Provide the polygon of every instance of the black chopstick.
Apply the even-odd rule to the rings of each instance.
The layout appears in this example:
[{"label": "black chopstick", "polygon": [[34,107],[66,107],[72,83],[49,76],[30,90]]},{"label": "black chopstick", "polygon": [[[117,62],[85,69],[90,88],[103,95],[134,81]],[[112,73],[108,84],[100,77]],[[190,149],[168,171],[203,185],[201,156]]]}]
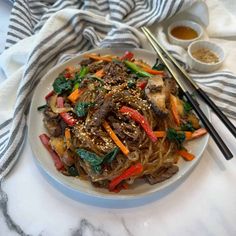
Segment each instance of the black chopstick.
[{"label": "black chopstick", "polygon": [[218,117],[233,135],[235,138],[236,136],[236,128],[232,123],[222,112],[216,105],[202,89],[195,83],[184,69],[168,51],[158,42],[154,36],[150,31],[150,30],[145,27],[142,28],[146,31],[146,32],[156,44],[169,60],[175,65],[182,74],[188,81],[194,89],[205,102],[208,106],[212,108],[212,109]]},{"label": "black chopstick", "polygon": [[154,41],[150,36],[146,30],[147,29],[143,27],[141,28],[147,38],[161,60],[165,65],[169,72],[173,77],[174,78],[181,89],[185,97],[192,106],[195,111],[206,128],[215,142],[227,161],[228,160],[230,159],[234,156],[221,138],[218,133],[214,128],[211,123],[207,118],[200,108],[198,104],[192,97],[190,93],[188,92],[183,83],[178,77],[176,73],[172,69],[160,50],[160,48],[156,44],[156,40]]}]

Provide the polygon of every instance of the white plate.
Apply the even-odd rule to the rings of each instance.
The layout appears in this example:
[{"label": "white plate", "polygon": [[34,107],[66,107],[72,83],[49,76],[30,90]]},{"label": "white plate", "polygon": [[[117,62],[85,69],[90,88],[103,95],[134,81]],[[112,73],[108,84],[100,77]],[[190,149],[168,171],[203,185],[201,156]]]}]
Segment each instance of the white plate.
[{"label": "white plate", "polygon": [[[64,176],[59,172],[57,171],[49,154],[45,148],[44,148],[39,139],[39,135],[46,132],[42,122],[43,116],[42,112],[37,111],[38,106],[45,104],[44,96],[52,90],[52,83],[59,73],[63,71],[67,66],[76,64],[83,59],[83,54],[72,59],[61,65],[55,67],[44,76],[35,91],[32,101],[29,116],[29,136],[31,147],[35,157],[36,162],[42,172],[53,185],[58,188],[64,193],[75,199],[79,200],[82,198],[87,196],[99,198],[105,200],[130,200],[142,198],[157,192],[169,186],[178,183],[176,182],[188,174],[198,162],[208,142],[209,135],[205,135],[204,137],[189,142],[187,147],[191,152],[195,154],[196,158],[192,162],[180,161],[179,164],[179,172],[171,178],[161,183],[154,185],[150,185],[140,180],[135,183],[130,189],[122,191],[118,194],[110,192],[107,190],[93,187],[89,182],[81,180],[77,178]],[[140,58],[142,59],[151,65],[155,63],[156,57],[155,53],[140,49],[128,49],[133,52],[136,58]],[[110,49],[97,49],[90,51],[102,54],[114,54],[120,56],[127,50],[123,49]],[[206,105],[199,103],[202,109],[208,118],[210,117],[210,112]]]}]

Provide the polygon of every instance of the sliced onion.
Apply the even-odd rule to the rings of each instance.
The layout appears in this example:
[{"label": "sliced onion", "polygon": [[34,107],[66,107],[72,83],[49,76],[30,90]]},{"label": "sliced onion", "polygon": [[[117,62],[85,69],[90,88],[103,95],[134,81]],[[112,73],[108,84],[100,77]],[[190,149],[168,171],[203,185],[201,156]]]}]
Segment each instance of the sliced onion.
[{"label": "sliced onion", "polygon": [[54,113],[61,113],[70,111],[73,109],[70,107],[59,108],[56,106],[57,96],[58,95],[54,95],[52,96],[51,96],[48,102],[50,107]]}]

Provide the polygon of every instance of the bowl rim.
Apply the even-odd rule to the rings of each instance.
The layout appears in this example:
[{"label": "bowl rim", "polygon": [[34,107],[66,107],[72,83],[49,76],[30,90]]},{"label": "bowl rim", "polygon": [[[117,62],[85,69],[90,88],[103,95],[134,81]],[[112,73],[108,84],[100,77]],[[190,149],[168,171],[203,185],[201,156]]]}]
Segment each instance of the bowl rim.
[{"label": "bowl rim", "polygon": [[[222,64],[225,59],[225,53],[222,47],[221,47],[217,44],[213,42],[206,40],[199,40],[192,42],[188,47],[187,52],[191,59],[196,62],[202,65],[207,66],[214,66]],[[204,47],[207,48],[217,54],[217,55],[219,59],[220,60],[216,63],[209,63],[203,62],[199,60],[192,55],[191,48],[194,46],[192,45],[201,44],[203,43],[206,43],[210,45],[212,45],[218,48],[222,53],[222,57],[220,57],[218,53],[213,49],[206,46]]]},{"label": "bowl rim", "polygon": [[[167,30],[168,36],[177,41],[182,42],[190,43],[200,39],[203,35],[203,27],[198,23],[192,20],[180,20],[178,21],[172,22],[167,28]],[[192,39],[181,39],[176,37],[171,34],[171,31],[173,26],[175,27],[179,25],[180,26],[185,26],[187,22],[188,23],[195,25],[200,29],[197,37]],[[188,26],[186,27],[193,28],[189,26]],[[195,30],[194,28],[193,30]]]}]

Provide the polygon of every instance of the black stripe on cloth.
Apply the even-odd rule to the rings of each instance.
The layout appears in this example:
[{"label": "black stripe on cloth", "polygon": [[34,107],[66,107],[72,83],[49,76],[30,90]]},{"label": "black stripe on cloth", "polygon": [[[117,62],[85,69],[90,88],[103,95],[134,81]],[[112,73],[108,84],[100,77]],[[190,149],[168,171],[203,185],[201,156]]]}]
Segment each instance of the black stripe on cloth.
[{"label": "black stripe on cloth", "polygon": [[180,11],[183,6],[184,2],[184,0],[181,0],[181,2],[173,13],[173,15],[174,15]]},{"label": "black stripe on cloth", "polygon": [[[0,155],[0,159],[1,159],[11,145],[12,143],[15,139],[17,135],[18,134],[20,133],[19,128],[20,130],[21,120],[22,119],[19,119],[19,121],[15,128],[10,135],[9,139],[7,139],[8,143],[7,144],[3,150],[1,150]],[[19,118],[23,118],[22,117],[23,115],[21,114]]]},{"label": "black stripe on cloth", "polygon": [[0,125],[0,130],[4,128],[10,124],[12,120],[13,119],[9,119],[7,120],[1,124]]},{"label": "black stripe on cloth", "polygon": [[31,12],[29,8],[29,5],[27,1],[23,0],[24,2],[26,3],[21,2],[22,0],[20,1],[18,1],[19,6],[22,8],[23,8],[23,10],[27,12],[26,16],[28,17],[28,15],[30,16],[29,20],[32,24],[33,25],[38,22],[34,19],[34,17]]},{"label": "black stripe on cloth", "polygon": [[[40,47],[41,47],[54,37],[61,32],[62,32],[68,28],[69,27],[70,27],[75,18],[80,17],[89,17],[86,19],[81,18],[80,20],[82,21],[81,23],[85,22],[89,22],[89,23],[94,25],[92,26],[96,28],[97,31],[100,27],[102,33],[107,33],[107,31],[111,29],[111,25],[107,23],[104,22],[104,24],[98,22],[97,23],[95,18],[93,22],[90,17],[90,16],[85,14],[81,12],[79,12],[69,19],[61,28],[56,31],[51,35],[46,38],[35,47],[33,51],[29,57],[29,61],[31,59],[33,55],[37,52]],[[26,71],[26,74],[32,69],[28,67]]]},{"label": "black stripe on cloth", "polygon": [[[25,30],[27,30],[27,32],[31,32],[32,35],[32,29],[31,29],[21,21],[19,21],[15,18],[11,18],[10,21],[10,22],[14,22],[17,26],[18,25],[19,28],[20,26],[22,31],[24,27]],[[17,17],[19,18],[21,17],[18,17],[18,14]]]},{"label": "black stripe on cloth", "polygon": [[100,14],[98,15],[103,15],[104,14],[103,11],[105,12],[109,10],[109,7],[107,7],[103,9],[98,8],[97,6],[89,5],[85,7],[84,10],[95,10],[97,14],[98,13]]},{"label": "black stripe on cloth", "polygon": [[24,31],[22,28],[19,28],[13,25],[9,25],[9,28],[22,34],[27,37],[31,35],[31,33],[29,32]]},{"label": "black stripe on cloth", "polygon": [[[167,11],[165,16],[162,17],[167,18],[171,15],[171,13],[175,12],[173,11],[175,6],[175,2],[173,1],[171,1],[171,4],[168,10],[169,11]],[[178,6],[182,3],[180,1],[180,4]]]},{"label": "black stripe on cloth", "polygon": [[[137,22],[139,22],[143,20],[143,18],[145,18],[149,15],[150,15],[152,10],[154,9],[153,5],[153,1],[149,2],[150,1],[145,1],[145,3],[140,5],[140,4],[137,3],[136,6],[134,13],[130,13],[130,19],[127,23],[132,26],[136,26],[137,24]],[[155,10],[157,9],[159,10],[161,6],[160,2],[162,1],[158,0],[156,1],[155,2]]]},{"label": "black stripe on cloth", "polygon": [[47,19],[48,20],[51,16],[51,15],[59,11],[60,10],[65,9],[71,6],[73,6],[73,5],[69,3],[65,5],[62,4],[64,3],[62,0],[61,4],[63,5],[58,8],[60,9],[54,8],[45,13],[43,17],[41,19],[38,25],[36,25],[36,28],[35,26],[34,31],[39,31],[37,30],[41,29]]},{"label": "black stripe on cloth", "polygon": [[1,134],[0,135],[0,139],[1,139],[7,135],[10,131],[8,129],[7,131]]},{"label": "black stripe on cloth", "polygon": [[27,130],[27,126],[25,125],[23,128],[22,134],[19,140],[21,140],[17,143],[16,147],[10,155],[3,164],[1,168],[0,166],[0,176],[4,176],[6,174],[2,174],[6,171],[8,172],[14,164],[16,162],[12,160],[14,159],[17,160],[18,155],[16,155],[20,152],[21,152],[22,147],[26,138],[25,138]]},{"label": "black stripe on cloth", "polygon": [[93,32],[88,29],[87,30],[83,32],[83,36],[90,41],[93,46],[93,47],[97,47],[99,42],[97,42],[96,38],[93,36],[95,36],[94,33],[95,32]]},{"label": "black stripe on cloth", "polygon": [[7,137],[6,140],[5,138],[2,142],[1,140],[0,147],[6,143],[8,139]]},{"label": "black stripe on cloth", "polygon": [[218,86],[223,86],[221,85],[231,88],[236,88],[236,84],[230,83],[223,80],[215,79],[211,81],[202,81],[202,79],[195,79],[195,81],[196,81],[200,84],[207,85],[216,83],[220,85]]},{"label": "black stripe on cloth", "polygon": [[24,23],[28,23],[29,27],[33,27],[32,21],[30,17],[29,19],[29,16],[25,13],[24,9],[25,10],[24,8],[23,10],[17,6],[14,6],[14,9],[18,11],[20,13],[22,13],[20,14],[24,17],[20,17],[24,19],[24,20],[27,19],[27,22]]},{"label": "black stripe on cloth", "polygon": [[236,76],[232,74],[228,74],[227,72],[223,73],[225,72],[218,72],[220,73],[216,73],[212,75],[204,75],[206,74],[202,75],[190,74],[192,77],[198,79],[196,78],[209,79],[219,77],[223,77],[231,79],[234,79],[235,81],[236,77]]},{"label": "black stripe on cloth", "polygon": [[236,103],[231,100],[226,99],[219,96],[215,96],[217,95],[210,93],[212,92],[207,91],[207,94],[211,97],[217,101],[230,105],[234,107],[236,107]]},{"label": "black stripe on cloth", "polygon": [[[150,14],[146,17],[145,18],[142,14],[142,18],[138,19],[140,20],[138,22],[136,18],[136,23],[134,24],[138,26],[137,27],[141,26],[148,23],[149,25],[150,23],[149,21],[153,22],[156,21],[160,21],[165,13],[167,9],[166,9],[168,6],[168,1],[163,1],[163,2],[158,8],[158,6],[152,10]],[[155,14],[155,18],[154,16]]]},{"label": "black stripe on cloth", "polygon": [[206,86],[209,88],[225,95],[232,96],[230,97],[235,98],[236,96],[236,91],[234,92],[227,91],[226,88],[221,88],[216,86],[210,85],[212,86]]},{"label": "black stripe on cloth", "polygon": [[234,118],[236,117],[236,112],[233,111],[221,106],[217,105],[220,109],[222,111],[226,114]]}]

